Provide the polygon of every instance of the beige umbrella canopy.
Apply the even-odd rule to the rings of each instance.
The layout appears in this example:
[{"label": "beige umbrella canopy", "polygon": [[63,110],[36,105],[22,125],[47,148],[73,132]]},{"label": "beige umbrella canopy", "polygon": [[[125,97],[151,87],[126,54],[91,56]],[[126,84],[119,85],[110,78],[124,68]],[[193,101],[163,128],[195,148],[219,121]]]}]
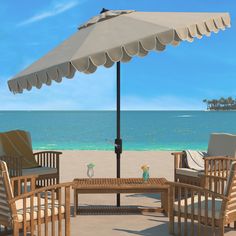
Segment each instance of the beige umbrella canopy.
[{"label": "beige umbrella canopy", "polygon": [[[51,81],[61,82],[63,77],[72,78],[76,70],[86,73],[91,73],[95,72],[98,66],[110,67],[117,61],[117,136],[115,140],[115,151],[117,159],[117,178],[120,178],[120,158],[122,151],[122,142],[120,132],[120,61],[127,62],[131,60],[133,56],[146,56],[150,50],[163,51],[168,44],[177,45],[182,41],[192,42],[194,38],[202,38],[203,35],[209,36],[211,32],[217,32],[221,29],[223,30],[230,25],[230,17],[228,13],[199,13],[143,12],[138,12],[130,10],[126,10],[110,11],[103,9],[100,15],[93,18],[81,26],[78,31],[63,43],[10,80],[8,82],[10,90],[15,93],[21,93],[25,89],[29,90],[33,87],[41,88],[42,84],[51,85]],[[120,206],[120,196],[117,194],[117,206]]]},{"label": "beige umbrella canopy", "polygon": [[111,67],[114,63],[119,61],[126,62],[130,61],[133,56],[146,56],[150,50],[163,51],[168,44],[177,45],[183,41],[192,42],[194,38],[200,39],[203,35],[210,36],[211,32],[217,33],[220,29],[223,30],[230,25],[230,17],[228,13],[204,13],[162,12],[138,12],[131,10],[118,10],[114,11],[107,11],[102,13],[98,16],[94,17],[80,27],[78,31],[68,39],[39,60],[8,81],[9,89],[15,93],[21,93],[25,89],[29,90],[33,87],[41,88],[42,84],[51,85],[51,81],[61,82],[63,77],[72,78],[76,70],[86,73],[91,73],[95,72],[97,67],[102,65],[106,67]]}]

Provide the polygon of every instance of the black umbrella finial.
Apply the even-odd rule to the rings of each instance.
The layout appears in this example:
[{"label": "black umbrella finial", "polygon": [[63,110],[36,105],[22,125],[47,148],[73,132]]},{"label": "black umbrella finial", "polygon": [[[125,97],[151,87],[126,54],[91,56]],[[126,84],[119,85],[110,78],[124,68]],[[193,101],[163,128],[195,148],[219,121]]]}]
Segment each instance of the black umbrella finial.
[{"label": "black umbrella finial", "polygon": [[110,11],[108,9],[104,8],[103,8],[100,13],[101,14],[105,12]]}]

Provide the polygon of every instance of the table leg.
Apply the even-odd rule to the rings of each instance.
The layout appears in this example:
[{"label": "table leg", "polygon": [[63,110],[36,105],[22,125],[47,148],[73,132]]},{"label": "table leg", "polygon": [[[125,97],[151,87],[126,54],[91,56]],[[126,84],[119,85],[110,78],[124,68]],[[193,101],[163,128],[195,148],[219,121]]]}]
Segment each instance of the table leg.
[{"label": "table leg", "polygon": [[168,191],[164,191],[166,192],[162,192],[161,195],[161,206],[163,209],[165,214],[168,214]]},{"label": "table leg", "polygon": [[78,194],[75,188],[74,191],[74,217],[76,217],[78,208]]}]

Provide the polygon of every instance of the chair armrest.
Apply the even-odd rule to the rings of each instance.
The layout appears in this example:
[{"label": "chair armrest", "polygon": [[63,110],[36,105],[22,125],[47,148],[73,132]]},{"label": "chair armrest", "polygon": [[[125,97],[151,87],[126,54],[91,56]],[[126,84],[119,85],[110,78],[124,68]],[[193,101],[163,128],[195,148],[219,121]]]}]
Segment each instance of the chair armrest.
[{"label": "chair armrest", "polygon": [[181,155],[185,153],[183,152],[175,152],[171,153],[171,155]]},{"label": "chair armrest", "polygon": [[59,158],[62,153],[63,152],[53,151],[40,151],[42,152],[37,152],[33,154],[35,158],[37,163],[41,166],[45,167],[56,168],[58,171],[59,173]]},{"label": "chair armrest", "polygon": [[[14,177],[10,178],[10,180],[13,192],[15,197],[24,193],[26,193],[30,191],[34,191],[35,190],[36,180],[38,176],[39,175],[30,175],[28,176],[22,176]],[[30,188],[27,187],[29,187],[28,183],[29,185],[30,183]]]},{"label": "chair armrest", "polygon": [[35,189],[34,191],[31,191],[20,195],[9,200],[9,203],[12,203],[20,199],[28,198],[40,194],[40,197],[45,197],[45,193],[48,192],[55,192],[59,190],[65,188],[63,189],[69,188],[69,189],[73,187],[74,186],[74,182],[67,182],[65,183],[57,184]]},{"label": "chair armrest", "polygon": [[33,155],[46,154],[57,154],[58,156],[62,154],[62,152],[56,151],[41,151],[33,153]]},{"label": "chair armrest", "polygon": [[183,165],[183,158],[185,157],[185,153],[183,152],[175,152],[170,154],[174,156],[174,169],[185,167]]},{"label": "chair armrest", "polygon": [[[48,210],[50,209],[51,215],[50,220],[55,230],[55,225],[57,220],[59,225],[61,225],[63,220],[65,220],[65,227],[63,227],[65,231],[65,235],[69,235],[70,229],[70,218],[71,214],[70,207],[70,198],[71,190],[73,183],[70,183],[66,183],[44,187],[18,196],[8,201],[12,209],[12,213],[13,221],[18,221],[17,214],[21,214],[23,218],[23,224],[29,223],[29,227],[34,234],[38,235],[39,228],[42,235],[48,234],[48,217],[49,219]],[[44,221],[47,227],[36,227],[37,223],[33,220],[35,217],[35,213],[38,220],[39,218],[40,220],[39,226]],[[23,201],[21,207],[17,209],[17,204],[15,203],[19,200]],[[23,227],[23,234],[26,235],[27,233],[28,227]],[[26,221],[27,214],[30,214],[30,221]],[[20,213],[16,210],[20,210]],[[44,214],[41,213],[44,211]],[[57,217],[54,216],[57,215]]]},{"label": "chair armrest", "polygon": [[[175,216],[181,217],[181,213],[184,214],[185,219],[187,220],[187,215],[190,215],[189,218],[194,220],[194,216],[197,217],[198,222],[205,222],[206,226],[208,224],[207,220],[209,219],[204,216],[208,216],[209,206],[211,210],[211,222],[216,220],[216,215],[215,211],[217,202],[216,199],[221,199],[222,201],[220,210],[219,214],[223,216],[225,215],[226,206],[229,198],[221,194],[216,193],[205,188],[191,185],[182,183],[168,182],[170,186],[169,193],[169,217],[172,218]],[[204,215],[201,214],[202,210],[204,210]],[[188,209],[192,209],[190,213]],[[197,213],[194,211],[197,210]]]},{"label": "chair armrest", "polygon": [[230,199],[222,194],[217,193],[206,188],[193,185],[177,182],[171,182],[167,181],[167,185],[168,184],[170,185],[170,189],[174,190],[172,189],[176,188],[174,189],[187,189],[194,192],[198,193],[202,193],[207,194],[210,196],[214,196],[215,198],[219,198],[225,201],[227,201]]}]

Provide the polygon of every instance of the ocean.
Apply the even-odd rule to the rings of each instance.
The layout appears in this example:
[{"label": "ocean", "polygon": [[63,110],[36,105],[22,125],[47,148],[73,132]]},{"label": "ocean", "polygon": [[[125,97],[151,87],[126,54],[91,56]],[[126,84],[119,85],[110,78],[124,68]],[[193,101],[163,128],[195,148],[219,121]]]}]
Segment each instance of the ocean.
[{"label": "ocean", "polygon": [[[236,134],[236,112],[227,112],[183,111],[121,111],[121,134],[123,141],[123,149],[128,150],[180,150],[189,149],[206,150],[210,133],[215,132],[224,132]],[[114,150],[114,139],[116,135],[116,113],[113,111],[0,111],[0,132],[16,129],[21,129],[30,131],[33,142],[33,148],[39,150]]]}]

